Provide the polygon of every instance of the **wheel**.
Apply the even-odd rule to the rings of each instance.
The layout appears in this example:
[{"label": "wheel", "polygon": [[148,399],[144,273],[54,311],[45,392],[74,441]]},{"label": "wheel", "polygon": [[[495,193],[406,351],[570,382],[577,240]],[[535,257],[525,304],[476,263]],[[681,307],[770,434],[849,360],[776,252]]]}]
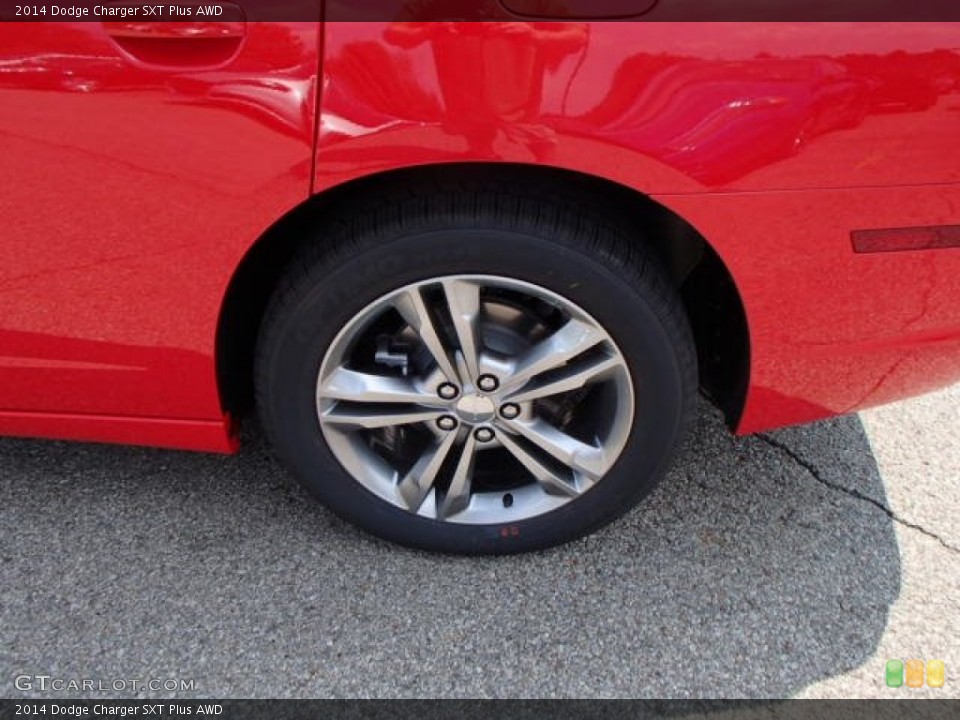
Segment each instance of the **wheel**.
[{"label": "wheel", "polygon": [[650,491],[665,469],[691,411],[696,388],[695,351],[681,302],[657,264],[619,224],[549,198],[523,197],[517,188],[485,189],[477,193],[431,192],[357,210],[324,226],[321,239],[309,243],[270,303],[259,341],[256,364],[257,400],[262,423],[277,452],[303,484],[335,513],[376,535],[408,546],[453,553],[510,553],[547,547],[589,533],[621,515]]}]

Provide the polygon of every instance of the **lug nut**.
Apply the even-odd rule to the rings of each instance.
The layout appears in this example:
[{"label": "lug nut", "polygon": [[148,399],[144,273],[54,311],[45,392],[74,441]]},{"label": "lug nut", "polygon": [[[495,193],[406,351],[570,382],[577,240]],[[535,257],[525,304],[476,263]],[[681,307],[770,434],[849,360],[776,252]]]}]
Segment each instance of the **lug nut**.
[{"label": "lug nut", "polygon": [[442,399],[449,400],[456,398],[459,393],[459,389],[454,385],[448,382],[444,382],[438,387],[437,392]]},{"label": "lug nut", "polygon": [[452,416],[448,415],[444,415],[437,420],[437,424],[440,429],[446,431],[451,431],[456,429],[458,425],[458,421]]},{"label": "lug nut", "polygon": [[483,427],[475,429],[474,436],[478,442],[486,443],[492,441],[496,435],[492,429]]},{"label": "lug nut", "polygon": [[510,420],[517,418],[521,412],[519,405],[512,403],[507,403],[500,408],[500,413],[503,418]]},{"label": "lug nut", "polygon": [[486,374],[479,377],[477,383],[478,388],[485,392],[494,392],[499,386],[499,381],[492,375]]}]

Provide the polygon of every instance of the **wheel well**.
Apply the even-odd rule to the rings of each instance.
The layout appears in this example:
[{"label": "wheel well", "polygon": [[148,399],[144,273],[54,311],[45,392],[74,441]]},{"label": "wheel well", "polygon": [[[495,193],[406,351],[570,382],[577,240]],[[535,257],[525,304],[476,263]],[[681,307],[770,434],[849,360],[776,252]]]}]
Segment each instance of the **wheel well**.
[{"label": "wheel well", "polygon": [[628,224],[642,240],[651,244],[680,293],[692,325],[698,353],[701,388],[724,413],[730,426],[736,426],[744,404],[749,373],[749,338],[743,305],[730,273],[702,235],[681,217],[639,192],[608,180],[569,171],[538,166],[469,163],[429,166],[391,171],[353,181],[317,194],[283,217],[263,234],[245,256],[230,282],[222,307],[216,341],[217,377],[223,408],[238,417],[250,411],[253,405],[253,359],[261,321],[272,293],[302,239],[323,220],[330,207],[337,207],[338,213],[372,195],[379,198],[394,192],[406,192],[426,181],[454,186],[465,179],[510,179],[545,192],[556,193],[579,205],[587,204]]}]

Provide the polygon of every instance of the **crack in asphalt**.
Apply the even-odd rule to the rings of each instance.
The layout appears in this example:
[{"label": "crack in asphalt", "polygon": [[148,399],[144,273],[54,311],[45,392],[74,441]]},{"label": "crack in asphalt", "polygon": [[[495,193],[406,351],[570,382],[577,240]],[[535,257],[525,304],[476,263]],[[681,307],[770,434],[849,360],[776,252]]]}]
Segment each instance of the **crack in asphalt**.
[{"label": "crack in asphalt", "polygon": [[892,520],[900,525],[917,531],[935,540],[948,551],[955,553],[960,553],[960,548],[949,543],[936,533],[900,517],[890,508],[873,498],[855,489],[846,487],[822,477],[818,468],[806,460],[786,444],[774,439],[768,435],[760,433],[756,435],[760,440],[782,452],[803,468],[818,482],[828,488],[846,495],[855,499],[869,503],[884,513]]}]

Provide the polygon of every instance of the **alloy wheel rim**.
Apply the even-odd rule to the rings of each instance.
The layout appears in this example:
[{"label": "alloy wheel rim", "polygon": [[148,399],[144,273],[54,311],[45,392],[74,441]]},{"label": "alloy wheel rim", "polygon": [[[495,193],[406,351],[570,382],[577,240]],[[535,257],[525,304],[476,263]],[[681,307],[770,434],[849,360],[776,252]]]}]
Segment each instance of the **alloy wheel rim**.
[{"label": "alloy wheel rim", "polygon": [[454,275],[414,282],[382,296],[355,315],[334,338],[321,364],[316,387],[316,405],[322,436],[341,466],[363,487],[396,507],[425,518],[463,524],[503,524],[549,513],[582,496],[603,480],[626,446],[634,416],[634,387],[624,356],[606,330],[578,305],[545,288],[511,278],[487,275]]}]

